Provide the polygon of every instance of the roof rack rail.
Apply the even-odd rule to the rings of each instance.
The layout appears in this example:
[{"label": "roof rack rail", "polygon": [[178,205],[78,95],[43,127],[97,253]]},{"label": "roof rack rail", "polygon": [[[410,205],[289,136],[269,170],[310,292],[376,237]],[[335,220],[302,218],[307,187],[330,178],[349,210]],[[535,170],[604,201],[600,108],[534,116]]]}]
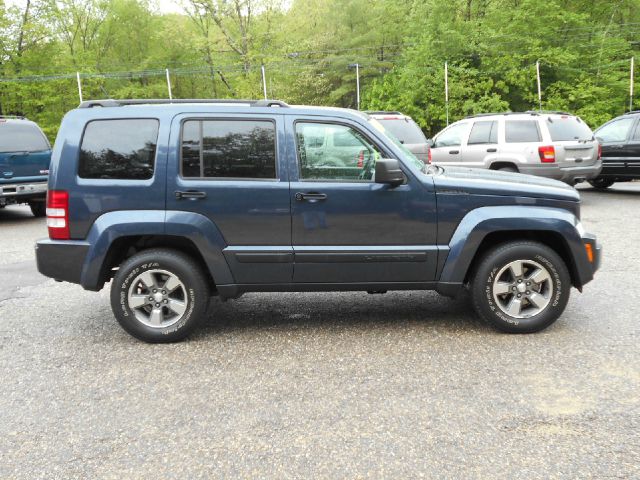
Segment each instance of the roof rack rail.
[{"label": "roof rack rail", "polygon": [[26,119],[26,117],[21,115],[0,115],[0,119]]},{"label": "roof rack rail", "polygon": [[640,113],[640,110],[631,110],[633,111],[625,112],[624,115],[636,114]]},{"label": "roof rack rail", "polygon": [[364,113],[371,115],[382,115],[386,114],[393,115],[405,115],[401,112],[397,111],[389,111],[375,110],[377,111],[369,110],[365,110]]},{"label": "roof rack rail", "polygon": [[503,112],[487,113],[483,113],[470,115],[464,118],[467,119],[481,117],[495,116],[504,115],[506,116],[511,115],[522,115],[526,114],[533,115],[538,115],[538,112],[530,111],[526,111],[528,112]]},{"label": "roof rack rail", "polygon": [[82,102],[78,108],[111,107],[116,107],[132,105],[148,105],[171,104],[224,104],[257,107],[289,107],[287,103],[277,100],[248,100],[226,99],[176,99],[172,100],[168,99],[123,99],[119,100],[111,99],[105,99],[101,100],[91,100]]},{"label": "roof rack rail", "polygon": [[534,110],[536,111],[531,110],[524,113],[539,114],[550,114],[567,115],[571,115],[573,116],[574,114],[567,112],[563,111],[549,110]]}]

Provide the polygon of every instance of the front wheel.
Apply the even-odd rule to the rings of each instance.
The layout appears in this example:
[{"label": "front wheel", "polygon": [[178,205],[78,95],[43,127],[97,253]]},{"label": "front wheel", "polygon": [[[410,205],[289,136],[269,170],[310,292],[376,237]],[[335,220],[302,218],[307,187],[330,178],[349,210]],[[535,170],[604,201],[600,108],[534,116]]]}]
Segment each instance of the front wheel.
[{"label": "front wheel", "polygon": [[114,315],[121,326],[134,337],[150,343],[164,343],[182,340],[194,330],[203,318],[207,310],[210,293],[207,281],[199,266],[188,256],[176,251],[167,249],[153,249],[141,252],[131,257],[122,264],[114,278],[111,289],[111,304]]},{"label": "front wheel", "polygon": [[542,330],[554,323],[564,310],[569,299],[571,284],[569,272],[564,262],[555,251],[543,244],[527,241],[520,241],[503,244],[489,251],[480,262],[471,281],[471,296],[474,307],[480,317],[499,330],[510,333],[530,333]]}]

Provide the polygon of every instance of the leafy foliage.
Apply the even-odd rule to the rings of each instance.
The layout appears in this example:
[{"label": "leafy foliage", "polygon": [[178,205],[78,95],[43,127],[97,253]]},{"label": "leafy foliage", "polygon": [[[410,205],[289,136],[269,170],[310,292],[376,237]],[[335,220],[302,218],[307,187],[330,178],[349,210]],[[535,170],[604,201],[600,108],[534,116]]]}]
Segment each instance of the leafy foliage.
[{"label": "leafy foliage", "polygon": [[[431,135],[451,121],[473,113],[539,108],[535,64],[539,60],[542,85],[542,108],[573,111],[594,127],[629,108],[629,60],[635,53],[640,25],[640,0],[409,0],[184,0],[184,14],[162,14],[150,0],[24,0],[18,6],[0,7],[0,108],[2,114],[24,114],[37,121],[52,139],[65,112],[77,105],[78,95],[74,72],[81,72],[84,98],[147,98],[168,96],[164,69],[169,67],[174,98],[259,98],[264,95],[260,67],[265,64],[267,96],[295,103],[356,107],[356,79],[353,64],[359,64],[362,108],[400,110],[412,116]],[[449,103],[445,103],[444,62],[449,66]]]}]

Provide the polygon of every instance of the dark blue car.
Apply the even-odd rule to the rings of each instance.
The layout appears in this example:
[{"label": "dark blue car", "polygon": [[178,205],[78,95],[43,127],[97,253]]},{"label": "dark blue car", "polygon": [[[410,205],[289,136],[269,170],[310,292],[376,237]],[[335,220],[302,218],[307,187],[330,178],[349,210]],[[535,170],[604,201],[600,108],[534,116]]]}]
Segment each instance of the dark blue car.
[{"label": "dark blue car", "polygon": [[579,289],[592,279],[600,260],[600,248],[594,236],[585,232],[580,221],[580,197],[575,189],[557,181],[509,173],[425,166],[377,122],[361,112],[336,108],[292,107],[277,101],[110,101],[86,102],[64,117],[53,152],[47,211],[49,239],[37,242],[37,263],[42,274],[98,291],[111,280],[111,306],[118,321],[131,335],[151,343],[183,339],[203,319],[211,295],[231,300],[246,292],[359,290],[377,294],[393,289],[435,290],[451,296],[468,287],[477,313],[494,326],[506,332],[537,332],[554,322],[565,308],[572,285]]},{"label": "dark blue car", "polygon": [[45,215],[45,205],[49,167],[51,156],[51,147],[46,137],[36,123],[20,117],[0,117],[0,208],[13,204],[28,203],[34,215],[39,217]]}]

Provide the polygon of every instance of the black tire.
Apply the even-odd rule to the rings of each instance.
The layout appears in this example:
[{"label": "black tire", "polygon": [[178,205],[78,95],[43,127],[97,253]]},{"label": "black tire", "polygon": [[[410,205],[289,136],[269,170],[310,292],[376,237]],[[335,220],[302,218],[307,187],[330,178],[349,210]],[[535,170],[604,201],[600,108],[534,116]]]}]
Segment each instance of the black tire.
[{"label": "black tire", "polygon": [[29,206],[34,216],[40,218],[46,216],[46,203],[43,201],[37,201],[39,202],[33,201],[35,202],[29,202]]},{"label": "black tire", "polygon": [[595,178],[587,181],[594,188],[603,190],[608,188],[614,184],[615,183],[613,180],[600,177]]},{"label": "black tire", "polygon": [[512,166],[504,166],[497,169],[498,171],[514,173],[518,173],[518,169],[516,167]]},{"label": "black tire", "polygon": [[[470,292],[473,305],[478,315],[495,328],[507,333],[530,333],[542,330],[554,323],[565,309],[570,295],[571,281],[569,272],[563,260],[555,251],[543,244],[531,241],[516,241],[499,245],[485,254],[475,270],[470,285]],[[531,315],[526,318],[511,315],[505,310],[514,299],[519,306],[524,306],[520,315]],[[539,265],[546,274],[546,280],[539,285],[527,276],[538,270]],[[511,269],[504,270],[510,264],[516,264],[520,261],[524,261],[520,283]],[[537,295],[531,298],[541,299],[548,298],[548,304],[536,313],[536,305],[530,302],[527,294]],[[509,292],[502,295],[496,293],[499,287],[510,284],[511,280],[504,282],[499,280],[513,277],[513,287],[509,287]],[[519,288],[530,288],[531,290],[519,293]],[[533,286],[525,287],[528,280]],[[539,288],[538,292],[533,290]]]},{"label": "black tire", "polygon": [[[149,249],[141,252],[127,259],[120,267],[113,280],[111,288],[111,304],[114,315],[123,329],[136,338],[149,343],[164,343],[180,341],[185,338],[195,329],[205,316],[209,302],[210,294],[208,283],[199,265],[190,257],[180,252],[168,249]],[[157,295],[161,296],[162,290],[169,277],[161,272],[166,272],[177,279],[180,284],[178,292],[165,296],[165,300],[157,299],[133,310],[130,304],[129,296],[132,292],[138,297],[150,295],[149,300],[154,297],[150,290],[143,288],[145,284],[140,279],[142,274],[150,274],[157,282]],[[144,323],[140,318],[151,317],[155,305],[161,313],[160,317],[173,316],[166,322],[152,326]],[[172,303],[177,300],[184,308],[180,315],[173,311],[168,303]],[[179,295],[172,299],[169,295]]]}]

